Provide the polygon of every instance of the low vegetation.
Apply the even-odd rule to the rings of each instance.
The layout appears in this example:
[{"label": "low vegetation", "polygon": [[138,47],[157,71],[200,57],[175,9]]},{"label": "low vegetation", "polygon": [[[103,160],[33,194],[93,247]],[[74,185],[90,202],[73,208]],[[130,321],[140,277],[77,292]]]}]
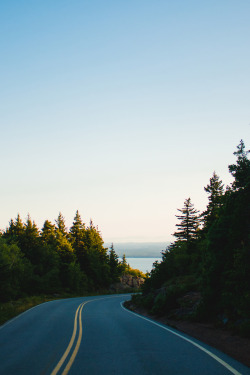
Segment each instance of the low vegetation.
[{"label": "low vegetation", "polygon": [[40,296],[25,297],[14,301],[5,302],[0,304],[0,325],[4,324],[5,322],[18,315],[33,307],[42,303],[47,302],[56,298],[55,296],[44,296],[40,295]]}]

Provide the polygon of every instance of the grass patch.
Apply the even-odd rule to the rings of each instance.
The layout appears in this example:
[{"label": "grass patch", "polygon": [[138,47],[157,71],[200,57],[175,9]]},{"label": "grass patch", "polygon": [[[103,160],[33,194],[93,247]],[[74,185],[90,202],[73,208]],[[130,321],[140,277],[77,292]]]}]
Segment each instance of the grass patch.
[{"label": "grass patch", "polygon": [[26,297],[18,299],[18,300],[6,302],[4,303],[0,303],[0,325],[4,324],[4,323],[27,310],[35,306],[45,302],[51,301],[57,299],[67,298],[72,297],[76,297],[68,294],[61,294],[59,295],[43,295]]}]

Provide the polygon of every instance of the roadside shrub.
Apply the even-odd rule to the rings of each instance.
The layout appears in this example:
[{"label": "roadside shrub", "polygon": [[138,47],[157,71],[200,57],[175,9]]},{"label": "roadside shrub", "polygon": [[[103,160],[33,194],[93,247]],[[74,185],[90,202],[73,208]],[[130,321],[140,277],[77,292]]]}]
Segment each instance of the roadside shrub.
[{"label": "roadside shrub", "polygon": [[247,338],[250,338],[250,320],[246,320],[248,321],[243,322],[240,326],[238,330],[240,335]]}]

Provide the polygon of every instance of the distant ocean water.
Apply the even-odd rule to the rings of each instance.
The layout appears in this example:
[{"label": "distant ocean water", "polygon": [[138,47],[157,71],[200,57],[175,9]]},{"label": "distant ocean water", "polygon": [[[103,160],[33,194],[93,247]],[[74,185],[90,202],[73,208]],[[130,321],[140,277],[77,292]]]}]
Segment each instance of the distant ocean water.
[{"label": "distant ocean water", "polygon": [[[127,262],[130,266],[130,267],[134,269],[138,269],[144,273],[149,272],[152,270],[153,264],[155,261],[159,261],[159,262],[163,259],[161,258],[156,258],[150,257],[146,258],[138,257],[130,257],[126,258]],[[120,261],[123,259],[119,258]]]},{"label": "distant ocean water", "polygon": [[[142,257],[147,258],[161,258],[161,253],[166,250],[166,249],[170,244],[170,242],[165,241],[167,242],[129,242],[123,243],[115,242],[113,243],[114,249],[116,253],[119,257],[122,257],[124,253],[125,254],[127,259],[128,258],[138,258]],[[106,243],[104,244],[105,248],[106,248],[110,249],[111,243]]]}]

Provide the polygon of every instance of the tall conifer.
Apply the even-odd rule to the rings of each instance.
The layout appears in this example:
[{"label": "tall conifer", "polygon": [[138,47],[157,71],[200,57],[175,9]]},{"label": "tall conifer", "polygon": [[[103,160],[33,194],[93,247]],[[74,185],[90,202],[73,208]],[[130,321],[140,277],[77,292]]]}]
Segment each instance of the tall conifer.
[{"label": "tall conifer", "polygon": [[61,212],[60,211],[57,219],[56,221],[55,219],[56,223],[56,231],[61,233],[63,236],[67,236],[68,232],[67,234],[67,229],[65,224],[65,220]]},{"label": "tall conifer", "polygon": [[237,151],[233,153],[235,154],[233,155],[237,156],[236,164],[229,165],[229,171],[235,179],[232,185],[233,190],[237,190],[245,187],[250,184],[250,160],[248,159],[248,155],[250,152],[250,150],[246,151],[245,150],[245,145],[242,139],[237,147]]},{"label": "tall conifer", "polygon": [[85,231],[85,225],[82,221],[81,217],[78,210],[77,209],[74,219],[74,221],[70,229],[70,234],[74,248],[78,248],[84,241]]},{"label": "tall conifer", "polygon": [[201,215],[201,217],[204,223],[204,228],[208,228],[213,223],[215,219],[217,219],[219,215],[219,211],[222,206],[223,202],[224,186],[218,175],[214,172],[212,177],[210,179],[210,183],[203,189],[209,194],[208,199],[209,202],[206,211],[204,211]]},{"label": "tall conifer", "polygon": [[49,220],[45,220],[43,227],[41,231],[41,237],[44,242],[51,245],[51,244],[54,245],[55,243],[56,238],[55,229],[55,225],[52,224]]},{"label": "tall conifer", "polygon": [[176,215],[177,219],[180,220],[180,223],[176,225],[178,229],[176,230],[178,231],[173,234],[178,240],[185,241],[189,241],[197,236],[200,221],[199,218],[199,214],[198,216],[199,211],[195,210],[194,206],[191,202],[191,198],[189,198],[185,200],[184,204],[184,208],[177,210],[182,213],[180,214],[182,215]]}]

